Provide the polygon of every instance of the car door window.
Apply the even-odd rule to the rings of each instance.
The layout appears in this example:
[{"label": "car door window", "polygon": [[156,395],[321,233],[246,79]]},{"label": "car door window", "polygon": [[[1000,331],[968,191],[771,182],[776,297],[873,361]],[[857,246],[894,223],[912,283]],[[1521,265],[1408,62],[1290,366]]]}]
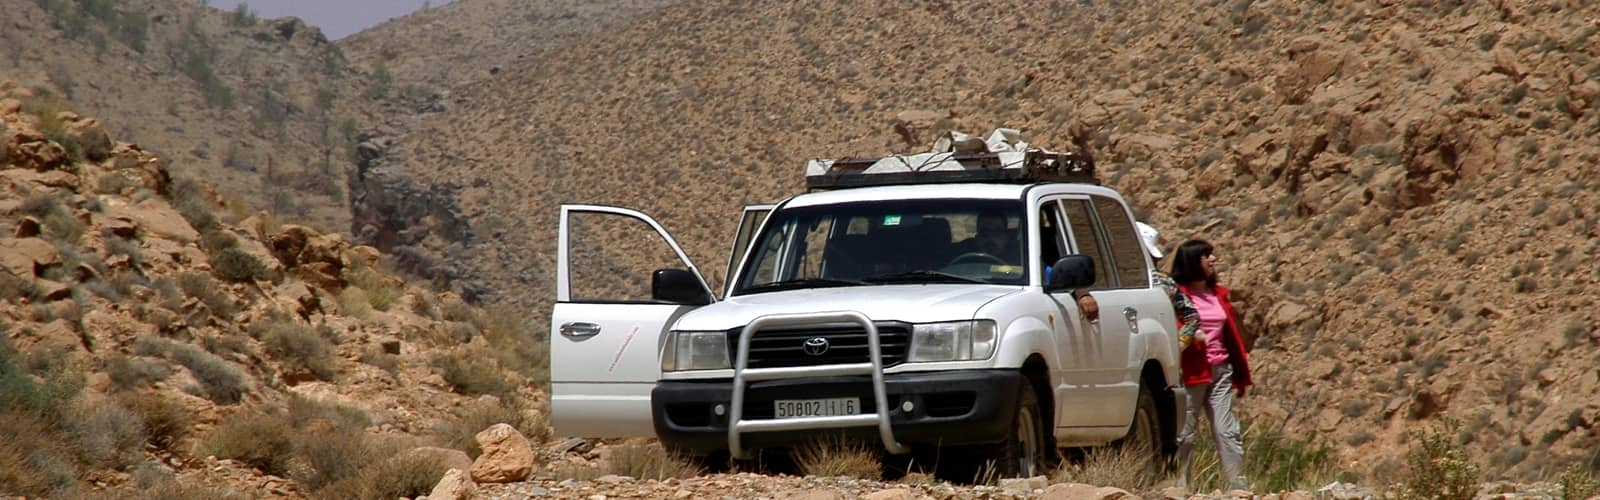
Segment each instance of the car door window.
[{"label": "car door window", "polygon": [[[1054,265],[1057,260],[1068,253],[1063,225],[1060,220],[1059,204],[1055,200],[1041,204],[1039,212],[1040,269],[1046,269]],[[1043,281],[1048,282],[1049,276],[1045,272]]]},{"label": "car door window", "polygon": [[1067,220],[1067,226],[1071,233],[1074,251],[1079,254],[1088,255],[1093,258],[1096,268],[1095,282],[1089,289],[1098,290],[1114,288],[1116,275],[1112,266],[1111,255],[1107,249],[1092,208],[1088,200],[1076,199],[1066,199],[1060,203]]},{"label": "car door window", "polygon": [[569,279],[567,284],[570,300],[574,302],[637,303],[652,303],[651,282],[652,273],[657,269],[686,267],[673,250],[650,226],[638,219],[614,213],[575,211],[569,214]]},{"label": "car door window", "polygon": [[1112,264],[1117,277],[1118,288],[1143,288],[1148,287],[1149,272],[1146,266],[1146,255],[1133,223],[1123,205],[1115,200],[1107,197],[1095,196],[1093,200],[1105,238],[1109,244]]}]

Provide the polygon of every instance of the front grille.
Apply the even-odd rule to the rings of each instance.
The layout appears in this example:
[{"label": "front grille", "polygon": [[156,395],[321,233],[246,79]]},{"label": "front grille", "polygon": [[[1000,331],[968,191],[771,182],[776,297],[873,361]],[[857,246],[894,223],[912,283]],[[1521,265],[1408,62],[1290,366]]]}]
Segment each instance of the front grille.
[{"label": "front grille", "polygon": [[[867,332],[857,325],[768,329],[755,332],[750,345],[748,368],[788,367],[869,362]],[[905,323],[886,322],[876,324],[879,334],[883,367],[898,365],[906,359],[911,327]],[[805,342],[817,338],[826,339],[828,348],[818,356],[806,352]],[[741,329],[733,329],[728,334],[730,361],[736,357]]]}]

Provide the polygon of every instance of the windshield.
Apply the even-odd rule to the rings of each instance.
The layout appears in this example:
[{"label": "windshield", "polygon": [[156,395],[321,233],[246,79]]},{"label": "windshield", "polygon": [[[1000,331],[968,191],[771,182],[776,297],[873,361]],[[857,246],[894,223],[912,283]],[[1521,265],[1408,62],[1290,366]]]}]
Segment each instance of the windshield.
[{"label": "windshield", "polygon": [[962,199],[942,199],[883,202],[865,202],[785,209],[776,212],[756,240],[756,246],[741,273],[735,295],[787,289],[890,283],[984,283],[1017,285],[1026,284],[1025,247],[1021,205],[1017,200]]}]

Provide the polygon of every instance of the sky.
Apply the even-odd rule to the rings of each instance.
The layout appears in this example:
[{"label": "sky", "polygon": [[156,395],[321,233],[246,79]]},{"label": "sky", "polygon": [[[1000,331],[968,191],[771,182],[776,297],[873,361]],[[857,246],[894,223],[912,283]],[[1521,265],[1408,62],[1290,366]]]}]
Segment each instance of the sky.
[{"label": "sky", "polygon": [[393,18],[402,16],[427,6],[439,7],[453,0],[245,0],[211,0],[209,5],[232,12],[240,3],[246,3],[260,18],[267,19],[292,16],[319,27],[330,40],[336,40]]}]

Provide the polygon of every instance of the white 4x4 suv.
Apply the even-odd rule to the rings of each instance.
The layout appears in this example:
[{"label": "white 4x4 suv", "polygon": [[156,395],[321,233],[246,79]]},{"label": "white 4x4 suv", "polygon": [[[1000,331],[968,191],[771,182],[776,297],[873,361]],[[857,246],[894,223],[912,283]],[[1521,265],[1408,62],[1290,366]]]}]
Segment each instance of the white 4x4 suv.
[{"label": "white 4x4 suv", "polygon": [[[1158,457],[1174,448],[1176,426],[1187,402],[1179,383],[1177,328],[1168,296],[1150,280],[1151,263],[1142,248],[1130,212],[1118,192],[1093,184],[1093,161],[1081,155],[1033,150],[1018,152],[913,155],[862,160],[814,161],[807,167],[811,191],[770,207],[748,207],[735,241],[721,301],[658,223],[635,211],[603,206],[563,205],[556,304],[552,314],[552,412],[557,434],[596,437],[655,436],[672,449],[699,456],[727,451],[741,459],[753,449],[790,447],[824,429],[870,438],[894,454],[932,447],[981,446],[1008,475],[1034,475],[1056,447],[1097,445],[1124,439]],[[639,219],[665,240],[684,267],[653,272],[648,300],[625,301],[574,295],[573,250],[573,218],[588,214]],[[1082,319],[1072,293],[1088,291],[1101,310],[1097,321]]]}]

